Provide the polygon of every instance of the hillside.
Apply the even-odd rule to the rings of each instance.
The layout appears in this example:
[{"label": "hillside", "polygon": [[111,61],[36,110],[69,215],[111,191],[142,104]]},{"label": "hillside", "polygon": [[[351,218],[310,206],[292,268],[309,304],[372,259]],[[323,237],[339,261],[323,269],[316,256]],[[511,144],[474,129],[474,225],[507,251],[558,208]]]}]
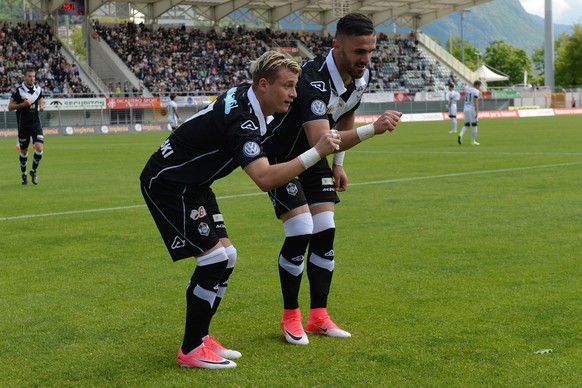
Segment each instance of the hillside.
[{"label": "hillside", "polygon": [[[474,7],[465,13],[463,33],[465,39],[482,52],[493,41],[498,39],[525,50],[531,54],[534,49],[542,47],[544,38],[544,26],[542,18],[527,13],[518,0],[496,0],[489,3]],[[422,31],[436,39],[443,45],[451,37],[460,36],[460,16],[458,12],[423,27]],[[554,38],[564,32],[568,33],[572,30],[570,26],[554,25]]]}]

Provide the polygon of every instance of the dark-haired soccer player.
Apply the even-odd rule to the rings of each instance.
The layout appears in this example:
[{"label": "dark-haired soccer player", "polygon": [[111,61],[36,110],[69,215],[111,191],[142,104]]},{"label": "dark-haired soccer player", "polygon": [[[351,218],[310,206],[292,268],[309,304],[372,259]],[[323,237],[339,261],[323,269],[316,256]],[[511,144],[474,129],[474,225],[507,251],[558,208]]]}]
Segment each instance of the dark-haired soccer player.
[{"label": "dark-haired soccer player", "polygon": [[[304,64],[297,88],[298,96],[287,113],[276,115],[263,142],[264,148],[272,163],[282,163],[292,159],[311,147],[319,136],[333,128],[341,132],[341,151],[345,150],[375,135],[394,130],[401,117],[401,112],[385,111],[376,122],[354,129],[355,112],[370,81],[370,74],[367,66],[376,47],[376,37],[373,23],[366,15],[351,13],[341,18],[338,22],[332,49],[326,58],[318,57]],[[335,263],[334,240],[335,234],[334,209],[339,200],[336,191],[344,191],[347,186],[347,177],[342,165],[344,153],[334,154],[333,172],[325,158],[289,182],[269,192],[277,217],[282,220],[285,233],[285,239],[278,258],[278,263],[284,308],[281,327],[286,340],[291,344],[305,345],[309,342],[303,327],[298,297],[304,266],[304,255],[308,246],[307,274],[310,282],[311,306],[306,326],[306,331],[336,337],[351,337],[350,333],[337,326],[328,315],[327,304]]]},{"label": "dark-haired soccer player", "polygon": [[268,116],[276,112],[286,112],[296,96],[296,86],[301,69],[297,63],[274,51],[269,51],[259,57],[252,67],[252,85],[247,84],[231,88],[207,107],[188,119],[166,139],[148,161],[140,177],[143,196],[171,256],[174,261],[196,256],[197,265],[186,291],[186,318],[184,338],[176,359],[181,366],[219,369],[237,366],[232,360],[241,356],[239,352],[225,348],[209,334],[209,324],[223,297],[237,257],[237,251],[229,240],[224,220],[211,187],[214,181],[224,177],[240,166],[262,191],[267,191],[288,181],[339,148],[340,139],[336,131],[328,131],[322,135],[316,145],[286,163],[270,165],[260,144],[260,135],[266,132]]},{"label": "dark-haired soccer player", "polygon": [[39,111],[43,111],[45,105],[41,87],[35,84],[36,71],[33,69],[26,69],[24,73],[24,81],[12,94],[8,107],[9,111],[16,110],[18,133],[18,147],[20,150],[21,184],[26,186],[28,182],[26,171],[28,159],[28,148],[32,139],[35,150],[32,167],[30,174],[33,184],[38,184],[38,177],[36,171],[41,161],[44,150],[44,136],[39,115]]}]

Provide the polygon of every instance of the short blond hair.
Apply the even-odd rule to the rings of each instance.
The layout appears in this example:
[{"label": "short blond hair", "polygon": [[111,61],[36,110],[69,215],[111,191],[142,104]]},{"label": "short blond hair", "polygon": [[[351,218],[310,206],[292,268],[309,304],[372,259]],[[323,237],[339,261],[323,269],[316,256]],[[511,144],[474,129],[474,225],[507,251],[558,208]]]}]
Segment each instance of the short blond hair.
[{"label": "short blond hair", "polygon": [[288,58],[282,53],[275,51],[267,51],[251,64],[251,72],[253,85],[257,85],[260,79],[265,78],[270,84],[276,80],[278,72],[282,69],[286,69],[298,75],[301,75],[301,68],[297,62]]}]

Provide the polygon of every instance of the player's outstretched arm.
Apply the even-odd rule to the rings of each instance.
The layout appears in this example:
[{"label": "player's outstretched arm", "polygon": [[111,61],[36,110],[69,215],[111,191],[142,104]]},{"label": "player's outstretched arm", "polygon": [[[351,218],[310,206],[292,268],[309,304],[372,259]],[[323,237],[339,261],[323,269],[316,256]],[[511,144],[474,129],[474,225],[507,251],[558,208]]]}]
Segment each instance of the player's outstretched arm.
[{"label": "player's outstretched arm", "polygon": [[334,130],[323,133],[318,142],[311,148],[300,155],[296,158],[290,161],[274,165],[270,165],[267,158],[260,158],[247,165],[244,170],[260,189],[265,192],[280,186],[288,182],[305,170],[315,164],[322,158],[330,154],[339,149],[341,141],[338,132]]},{"label": "player's outstretched arm", "polygon": [[345,129],[338,126],[336,127],[340,132],[342,139],[341,150],[344,151],[349,149],[367,139],[376,135],[394,131],[400,121],[403,112],[387,110],[372,124],[369,124],[356,128]]}]

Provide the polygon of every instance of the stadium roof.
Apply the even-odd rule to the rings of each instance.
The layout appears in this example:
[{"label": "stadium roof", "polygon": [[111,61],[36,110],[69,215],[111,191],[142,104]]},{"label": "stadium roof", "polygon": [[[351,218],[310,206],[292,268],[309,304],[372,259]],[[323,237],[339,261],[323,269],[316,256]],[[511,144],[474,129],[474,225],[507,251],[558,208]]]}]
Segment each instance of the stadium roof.
[{"label": "stadium roof", "polygon": [[[178,7],[189,7],[198,15],[215,26],[224,18],[235,11],[242,9],[248,10],[254,18],[270,25],[274,26],[284,18],[295,13],[299,12],[302,17],[318,25],[327,26],[345,14],[351,12],[359,12],[369,15],[377,26],[389,21],[416,29],[448,15],[492,1],[493,0],[139,0],[135,1],[122,1],[129,3],[144,15],[147,23],[154,22],[167,12]],[[112,2],[108,0],[87,0],[87,14],[91,15],[104,5]],[[49,3],[49,11],[54,11],[60,8],[68,0],[40,0]]]}]

